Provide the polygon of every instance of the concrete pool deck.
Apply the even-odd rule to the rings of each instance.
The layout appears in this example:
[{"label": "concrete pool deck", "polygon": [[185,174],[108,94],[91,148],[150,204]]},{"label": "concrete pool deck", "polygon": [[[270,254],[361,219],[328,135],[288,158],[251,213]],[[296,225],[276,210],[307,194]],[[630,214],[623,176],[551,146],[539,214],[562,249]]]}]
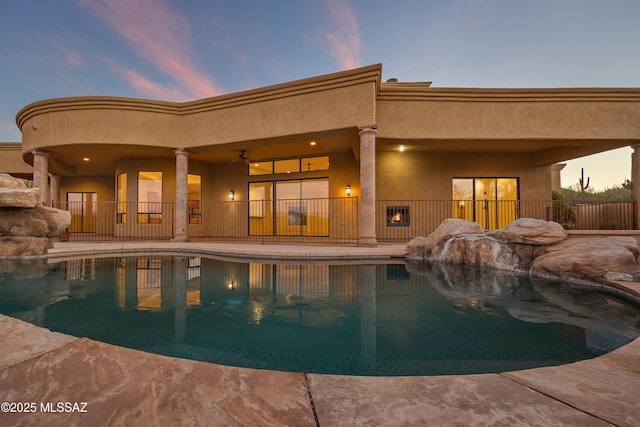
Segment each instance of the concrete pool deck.
[{"label": "concrete pool deck", "polygon": [[[433,426],[640,426],[640,338],[601,357],[566,365],[495,374],[421,377],[364,377],[295,373],[238,368],[156,355],[57,333],[5,316],[0,317],[0,402],[10,402],[9,408],[23,412],[0,412],[0,425],[204,425],[271,426],[396,426],[400,425]],[[153,251],[182,252],[194,250],[210,254],[260,258],[266,253],[273,257],[291,257],[296,260],[303,254],[319,259],[382,259],[401,255],[405,245],[382,246],[375,248],[230,244],[200,242],[72,243],[56,244],[50,255],[57,257],[92,253]],[[629,287],[632,293],[638,293],[638,284],[618,282],[620,286]]]}]

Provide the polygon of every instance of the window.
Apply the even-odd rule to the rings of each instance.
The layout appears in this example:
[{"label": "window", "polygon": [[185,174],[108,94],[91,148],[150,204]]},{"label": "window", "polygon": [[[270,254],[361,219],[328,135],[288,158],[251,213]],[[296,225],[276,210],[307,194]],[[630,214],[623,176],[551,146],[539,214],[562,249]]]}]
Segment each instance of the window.
[{"label": "window", "polygon": [[138,223],[151,224],[160,224],[162,221],[162,172],[138,172]]},{"label": "window", "polygon": [[249,165],[249,175],[260,175],[281,174],[305,172],[329,170],[329,156],[320,156],[316,157],[287,159],[271,161],[253,162]]},{"label": "window", "polygon": [[487,178],[454,178],[452,184],[453,212],[454,217],[476,222],[488,230],[504,227],[518,217],[518,178]]},{"label": "window", "polygon": [[249,235],[269,235],[273,234],[273,221],[272,217],[273,207],[273,182],[258,182],[249,184]]},{"label": "window", "polygon": [[249,166],[249,175],[268,175],[273,174],[273,162],[268,161],[266,162],[252,162]]},{"label": "window", "polygon": [[323,156],[321,157],[305,158],[301,159],[302,163],[302,170],[307,172],[312,171],[325,170],[329,170],[329,156]]},{"label": "window", "polygon": [[122,173],[117,175],[116,190],[116,223],[126,223],[127,201],[126,193],[127,187],[127,173]]},{"label": "window", "polygon": [[249,183],[249,197],[250,201],[249,218],[250,225],[249,230],[250,235],[271,235],[328,236],[329,228],[329,185],[327,178],[319,179],[295,180]]},{"label": "window", "polygon": [[201,205],[201,176],[188,174],[187,178],[188,180],[188,218],[189,224],[200,224],[202,220]]},{"label": "window", "polygon": [[290,160],[279,160],[274,162],[274,173],[278,174],[279,173],[291,173],[300,172],[300,159],[292,159]]}]

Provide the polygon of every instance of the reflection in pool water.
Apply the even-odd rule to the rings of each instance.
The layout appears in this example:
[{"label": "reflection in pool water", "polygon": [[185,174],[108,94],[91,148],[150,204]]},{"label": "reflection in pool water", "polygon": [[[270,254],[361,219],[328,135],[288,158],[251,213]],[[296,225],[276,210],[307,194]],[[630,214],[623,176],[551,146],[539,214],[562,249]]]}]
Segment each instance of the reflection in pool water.
[{"label": "reflection in pool water", "polygon": [[492,272],[437,265],[429,266],[406,263],[358,265],[344,264],[233,262],[216,258],[151,255],[147,256],[74,259],[57,262],[4,263],[0,278],[0,312],[60,332],[161,354],[232,365],[292,371],[363,375],[428,375],[497,372],[572,362],[604,354],[640,336],[640,310],[636,306],[609,295],[558,283],[520,277],[506,272]]}]

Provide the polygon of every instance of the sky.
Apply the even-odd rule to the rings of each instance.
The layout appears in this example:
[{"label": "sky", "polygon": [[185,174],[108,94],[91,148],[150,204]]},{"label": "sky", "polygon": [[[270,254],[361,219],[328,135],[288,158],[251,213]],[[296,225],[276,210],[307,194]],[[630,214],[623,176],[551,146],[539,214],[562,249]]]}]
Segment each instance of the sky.
[{"label": "sky", "polygon": [[[640,87],[640,0],[623,0],[237,0],[0,0],[0,141],[21,141],[21,135],[15,123],[15,114],[27,104],[43,99],[70,96],[103,95],[184,101],[236,92],[378,63],[383,63],[383,80],[394,77],[402,81],[432,81],[434,87]],[[600,190],[619,185],[631,176],[630,147],[568,162],[562,173],[563,187],[577,184],[582,167],[593,189]]]}]

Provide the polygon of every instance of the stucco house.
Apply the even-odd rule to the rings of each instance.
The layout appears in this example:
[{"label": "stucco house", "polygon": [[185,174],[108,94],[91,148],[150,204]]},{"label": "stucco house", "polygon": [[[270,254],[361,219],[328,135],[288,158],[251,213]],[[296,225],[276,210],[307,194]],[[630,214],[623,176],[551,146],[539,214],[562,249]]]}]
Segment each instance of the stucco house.
[{"label": "stucco house", "polygon": [[[382,68],[381,64],[185,103],[102,96],[89,96],[43,100],[27,105],[17,113],[16,122],[22,133],[21,144],[0,144],[0,171],[34,179],[34,185],[42,188],[42,203],[66,206],[74,215],[71,231],[102,236],[148,236],[184,240],[195,238],[326,241],[376,245],[379,241],[402,240],[431,232],[447,216],[475,220],[488,229],[499,227],[522,215],[549,219],[552,188],[559,175],[558,162],[626,146],[633,146],[633,180],[640,183],[640,88],[539,89],[433,88],[430,82],[381,81]],[[636,186],[635,200],[640,200],[640,186]]]}]

